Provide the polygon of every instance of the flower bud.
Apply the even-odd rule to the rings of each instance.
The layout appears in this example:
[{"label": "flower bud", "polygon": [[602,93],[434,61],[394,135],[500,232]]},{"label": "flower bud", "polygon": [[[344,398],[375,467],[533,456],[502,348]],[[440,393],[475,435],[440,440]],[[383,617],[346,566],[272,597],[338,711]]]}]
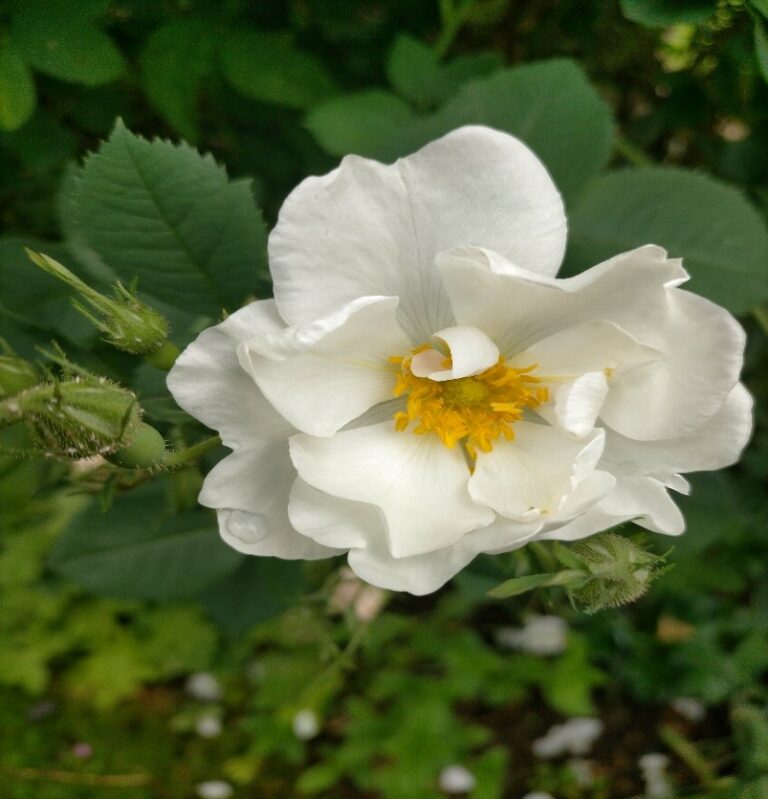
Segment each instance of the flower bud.
[{"label": "flower bud", "polygon": [[49,381],[32,387],[0,402],[0,426],[23,422],[36,449],[47,457],[79,458],[108,453],[130,442],[140,420],[140,409],[135,394],[102,377],[86,376],[71,376],[63,380]]},{"label": "flower bud", "polygon": [[34,366],[28,362],[12,355],[0,355],[0,398],[12,396],[38,383],[41,379]]},{"label": "flower bud", "polygon": [[165,441],[161,434],[153,427],[143,422],[139,422],[134,431],[130,443],[107,455],[107,459],[114,464],[122,467],[135,469],[150,468],[161,465],[166,453]]},{"label": "flower bud", "polygon": [[583,584],[569,590],[570,598],[589,614],[611,607],[617,607],[636,600],[646,592],[651,584],[659,575],[664,559],[644,550],[630,539],[614,533],[605,533],[574,543],[569,550],[581,561],[589,578]]},{"label": "flower bud", "polygon": [[28,257],[46,272],[72,286],[91,309],[77,301],[73,301],[74,307],[105,334],[105,339],[115,347],[133,354],[148,355],[158,350],[167,339],[169,328],[167,320],[157,311],[141,302],[134,293],[118,282],[113,288],[113,295],[110,299],[93,289],[63,265],[46,255],[26,250]]}]

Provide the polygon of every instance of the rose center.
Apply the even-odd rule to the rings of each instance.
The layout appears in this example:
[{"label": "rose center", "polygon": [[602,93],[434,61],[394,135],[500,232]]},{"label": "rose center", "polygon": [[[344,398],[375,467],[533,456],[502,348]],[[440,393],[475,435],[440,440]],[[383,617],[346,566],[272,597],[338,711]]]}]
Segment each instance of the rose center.
[{"label": "rose center", "polygon": [[[423,351],[424,347],[419,347],[406,356],[393,356],[389,361],[400,367],[393,391],[395,397],[406,396],[406,410],[396,412],[394,417],[397,430],[422,435],[432,433],[438,436],[444,445],[451,448],[461,443],[472,459],[476,457],[477,451],[490,452],[499,436],[509,441],[514,439],[514,423],[522,419],[527,408],[535,408],[548,400],[548,389],[541,385],[542,380],[533,374],[536,364],[522,368],[509,367],[502,356],[495,365],[477,375],[450,380],[440,381],[414,375],[409,367],[414,353]],[[450,368],[450,358],[445,365]]]}]

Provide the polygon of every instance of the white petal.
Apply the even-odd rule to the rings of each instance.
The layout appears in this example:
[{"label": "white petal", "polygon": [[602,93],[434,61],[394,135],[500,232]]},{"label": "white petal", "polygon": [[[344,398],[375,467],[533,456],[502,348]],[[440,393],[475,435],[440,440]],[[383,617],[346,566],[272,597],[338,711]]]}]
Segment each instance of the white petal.
[{"label": "white petal", "polygon": [[253,448],[232,453],[217,464],[206,477],[199,499],[200,504],[217,509],[220,532],[224,541],[235,549],[246,554],[275,556],[286,559],[317,559],[339,554],[337,550],[329,549],[298,533],[290,524],[287,513],[288,493],[296,473],[289,459],[287,440],[278,441],[262,442]]},{"label": "white petal", "polygon": [[463,539],[455,545],[421,555],[396,558],[389,552],[385,520],[380,510],[374,505],[331,496],[313,488],[298,478],[291,493],[289,510],[292,521],[303,534],[328,546],[349,548],[349,564],[359,577],[374,585],[391,590],[406,591],[415,595],[423,595],[435,591],[473,559],[477,550],[461,546]]},{"label": "white petal", "polygon": [[550,423],[577,437],[585,437],[593,428],[609,392],[609,380],[613,383],[631,370],[660,358],[663,354],[654,348],[644,346],[614,323],[598,320],[576,325],[540,340],[521,352],[510,356],[509,364],[521,368],[536,364],[535,374],[550,389],[550,402],[537,408],[537,412]]},{"label": "white petal", "polygon": [[436,381],[444,381],[479,374],[497,363],[499,359],[499,351],[495,344],[479,329],[471,327],[452,327],[434,334],[433,339],[439,339],[447,349],[451,359],[451,367],[444,366],[446,354],[436,349],[425,350],[413,356],[410,367],[413,374],[419,377],[426,377]]},{"label": "white petal", "polygon": [[609,391],[608,380],[604,372],[588,372],[558,387],[551,387],[554,401],[551,405],[547,404],[535,409],[543,418],[558,426],[564,431],[578,438],[584,438],[592,431]]},{"label": "white petal", "polygon": [[605,320],[613,322],[644,345],[660,350],[665,357],[615,378],[600,417],[624,435],[646,441],[688,434],[718,410],[737,381],[743,358],[744,332],[728,312],[704,299],[676,288],[687,276],[677,261],[669,260],[659,247],[647,246],[619,255],[573,278],[557,280],[522,270],[495,253],[471,247],[440,254],[438,261],[459,324],[480,325],[499,346],[502,353],[521,351],[545,337],[586,321]]},{"label": "white petal", "polygon": [[237,449],[265,438],[286,437],[293,428],[278,414],[238,363],[236,352],[238,343],[261,332],[279,331],[284,325],[277,314],[273,299],[253,303],[231,315],[219,325],[206,329],[178,357],[167,378],[168,387],[180,407],[220,434],[226,446]]},{"label": "white petal", "polygon": [[471,561],[479,552],[505,552],[521,547],[541,529],[541,524],[522,524],[504,519],[497,519],[490,526],[469,532],[451,546],[421,555],[399,558],[392,557],[387,544],[385,520],[380,510],[374,505],[331,496],[311,487],[298,477],[291,492],[289,512],[292,523],[301,533],[326,546],[350,549],[348,562],[358,576],[379,587],[422,595],[436,590]]},{"label": "white petal", "polygon": [[291,523],[304,535],[325,546],[342,549],[363,548],[378,537],[385,543],[386,539],[386,532],[384,520],[379,509],[373,505],[332,496],[316,489],[297,476],[290,493],[288,512]]},{"label": "white petal", "polygon": [[651,474],[686,472],[720,469],[737,462],[752,432],[752,397],[743,385],[739,383],[731,391],[721,409],[687,436],[655,441],[637,441],[607,430],[605,458],[620,473]]},{"label": "white petal", "polygon": [[538,539],[571,541],[586,537],[630,520],[652,531],[672,535],[680,535],[685,529],[684,518],[661,481],[650,477],[619,477],[613,490],[594,506],[564,525],[556,525],[547,528],[537,536]]},{"label": "white petal", "polygon": [[319,490],[339,497],[370,503],[380,508],[387,523],[387,537],[390,551],[396,559],[447,547],[470,530],[490,524],[494,516],[490,509],[473,503],[467,489],[469,470],[460,449],[445,447],[435,435],[417,436],[408,432],[397,432],[390,421],[374,426],[343,431],[326,440],[299,434],[290,439],[291,457],[302,479]]},{"label": "white petal", "polygon": [[356,300],[326,317],[303,325],[251,338],[238,346],[238,355],[243,369],[248,372],[278,411],[299,430],[316,436],[329,436],[373,406],[392,398],[397,369],[388,362],[388,356],[406,354],[410,349],[410,343],[395,320],[396,298],[369,297]]},{"label": "white petal", "polygon": [[400,558],[394,558],[385,546],[377,548],[354,549],[349,552],[348,562],[353,571],[362,579],[372,584],[389,590],[404,591],[419,596],[431,593],[437,590],[472,560],[476,553],[455,545],[429,553]]},{"label": "white petal", "polygon": [[463,127],[452,132],[390,166],[350,155],[330,174],[305,180],[286,199],[268,244],[276,298],[281,315],[290,325],[306,322],[360,296],[381,295],[401,297],[398,313],[415,344],[425,342],[434,331],[453,324],[449,303],[433,262],[437,252],[458,245],[485,245],[532,270],[554,275],[560,264],[565,247],[566,223],[561,199],[544,166],[526,146],[512,136],[484,127]]},{"label": "white petal", "polygon": [[[663,331],[664,343],[657,337],[652,343],[665,351],[667,357],[658,362],[635,370],[615,382],[601,412],[601,418],[611,427],[623,435],[642,440],[649,440],[683,436],[693,431],[720,409],[738,380],[743,363],[745,335],[737,321],[724,309],[701,297],[678,289],[667,291],[669,312]],[[653,331],[649,330],[649,341]]]},{"label": "white petal", "polygon": [[536,373],[563,379],[574,378],[587,372],[604,371],[617,378],[633,369],[660,359],[664,355],[661,351],[643,344],[615,323],[599,319],[569,326],[536,342],[522,351],[508,354],[510,366],[524,367],[537,364]]},{"label": "white petal", "polygon": [[487,504],[503,516],[528,523],[545,518],[559,518],[562,511],[568,508],[568,498],[585,478],[592,472],[600,457],[604,441],[604,431],[596,430],[587,441],[574,441],[548,425],[525,422],[515,424],[515,441],[497,441],[492,452],[478,453],[476,467],[469,484],[470,495],[479,503]]}]

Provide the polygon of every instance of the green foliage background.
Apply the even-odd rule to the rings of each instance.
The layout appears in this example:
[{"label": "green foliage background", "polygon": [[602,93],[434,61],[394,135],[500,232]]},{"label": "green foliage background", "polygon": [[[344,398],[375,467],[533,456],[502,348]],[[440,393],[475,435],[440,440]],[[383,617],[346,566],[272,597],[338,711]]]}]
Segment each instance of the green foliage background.
[{"label": "green foliage background", "polygon": [[[194,505],[203,473],[222,453],[160,478],[39,461],[0,453],[0,795],[9,799],[103,797],[188,799],[203,780],[226,779],[239,797],[439,797],[439,770],[462,762],[478,779],[471,799],[514,799],[536,789],[564,799],[602,799],[642,795],[638,757],[654,750],[667,752],[675,795],[712,799],[768,797],[768,547],[765,491],[768,474],[768,6],[764,0],[628,0],[601,2],[566,0],[289,0],[285,2],[104,0],[0,0],[0,336],[26,358],[55,338],[75,361],[136,390],[148,420],[180,448],[206,434],[168,399],[160,370],[108,347],[70,305],[70,290],[27,262],[22,246],[45,251],[97,287],[138,278],[139,294],[169,317],[178,346],[250,298],[270,295],[264,241],[284,197],[304,176],[328,171],[347,152],[391,160],[464,123],[485,123],[521,136],[543,158],[567,200],[571,237],[564,270],[573,274],[616,252],[652,241],[685,258],[693,289],[738,313],[749,334],[746,380],[757,401],[756,434],[742,464],[723,474],[695,476],[693,496],[683,502],[690,532],[674,545],[673,568],[636,607],[585,617],[574,613],[558,592],[491,603],[486,591],[514,572],[526,572],[531,555],[478,560],[435,598],[394,597],[372,623],[329,606],[338,564],[301,564],[243,557],[219,543],[212,515]],[[530,742],[566,716],[599,715],[607,727],[593,754],[595,781],[586,787],[565,760],[536,761]],[[545,659],[499,647],[498,631],[537,613],[562,613],[571,625],[566,652]],[[213,671],[225,686],[221,698],[205,704],[184,693],[184,679],[196,671]],[[321,734],[305,743],[291,731],[295,713],[306,708],[320,718]],[[668,703],[682,696],[702,700],[708,712],[699,722],[679,716]],[[203,716],[223,721],[223,734],[206,740],[194,731]]]}]

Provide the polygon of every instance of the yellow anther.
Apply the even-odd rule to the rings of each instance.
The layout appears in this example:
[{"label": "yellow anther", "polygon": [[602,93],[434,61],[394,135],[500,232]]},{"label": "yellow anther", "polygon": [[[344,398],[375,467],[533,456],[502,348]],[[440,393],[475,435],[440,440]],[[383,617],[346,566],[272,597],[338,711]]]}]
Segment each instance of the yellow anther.
[{"label": "yellow anther", "polygon": [[[525,408],[534,408],[549,399],[548,389],[541,385],[542,380],[532,374],[537,364],[515,369],[506,365],[503,357],[493,366],[478,375],[445,381],[438,381],[416,376],[410,370],[412,356],[431,348],[426,344],[416,348],[407,356],[393,356],[389,362],[399,363],[400,369],[392,394],[397,397],[407,394],[406,409],[394,415],[396,431],[408,430],[416,435],[436,434],[445,446],[451,448],[461,443],[471,459],[476,458],[477,451],[490,452],[499,436],[510,442],[514,439],[514,423],[523,419]],[[451,367],[450,358],[445,358],[444,365]]]}]

